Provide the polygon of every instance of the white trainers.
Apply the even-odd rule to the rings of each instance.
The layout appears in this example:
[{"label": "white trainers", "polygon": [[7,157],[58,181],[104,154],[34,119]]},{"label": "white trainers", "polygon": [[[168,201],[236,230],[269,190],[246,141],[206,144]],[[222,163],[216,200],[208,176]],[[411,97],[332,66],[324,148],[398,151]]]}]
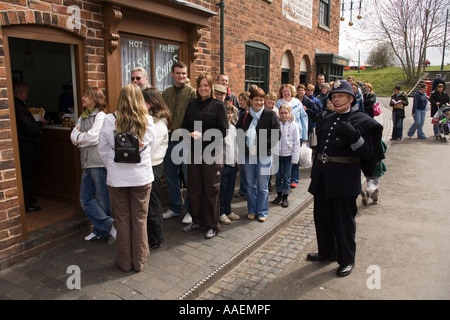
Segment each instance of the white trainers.
[{"label": "white trainers", "polygon": [[117,231],[113,223],[110,230],[110,238],[108,240],[108,244],[110,245],[114,243],[115,243],[117,235]]},{"label": "white trainers", "polygon": [[221,223],[227,225],[231,223],[231,221],[227,216],[226,214],[221,214],[219,217],[220,224]]},{"label": "white trainers", "polygon": [[84,238],[84,240],[88,242],[90,241],[99,240],[100,238],[98,236],[91,232],[89,235]]},{"label": "white trainers", "polygon": [[180,214],[176,214],[176,213],[169,209],[169,210],[164,213],[163,214],[163,219],[168,219],[174,217],[180,216]]},{"label": "white trainers", "polygon": [[188,224],[192,223],[192,218],[190,214],[188,213],[186,213],[182,221],[183,224]]},{"label": "white trainers", "polygon": [[227,217],[231,220],[239,220],[240,218],[241,217],[233,212],[231,212]]}]

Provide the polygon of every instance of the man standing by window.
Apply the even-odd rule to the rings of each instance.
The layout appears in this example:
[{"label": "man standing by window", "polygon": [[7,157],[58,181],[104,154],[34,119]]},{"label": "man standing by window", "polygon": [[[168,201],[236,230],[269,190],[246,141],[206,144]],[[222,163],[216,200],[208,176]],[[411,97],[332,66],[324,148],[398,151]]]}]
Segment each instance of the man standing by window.
[{"label": "man standing by window", "polygon": [[[171,74],[174,81],[174,85],[166,89],[163,93],[163,97],[172,114],[174,125],[174,130],[179,129],[183,120],[185,111],[190,100],[196,98],[196,90],[185,83],[187,78],[187,65],[180,61],[173,64]],[[184,177],[184,182],[187,186],[187,173],[186,164],[181,165],[175,164],[172,158],[172,151],[181,141],[172,141],[172,132],[169,132],[169,142],[164,161],[164,172],[167,184],[170,208],[167,212],[163,213],[163,218],[166,219],[182,215],[182,200],[180,178],[180,173],[183,169]],[[191,215],[189,214],[188,197],[186,193],[185,202],[186,214],[182,222],[188,224],[192,222]]]}]

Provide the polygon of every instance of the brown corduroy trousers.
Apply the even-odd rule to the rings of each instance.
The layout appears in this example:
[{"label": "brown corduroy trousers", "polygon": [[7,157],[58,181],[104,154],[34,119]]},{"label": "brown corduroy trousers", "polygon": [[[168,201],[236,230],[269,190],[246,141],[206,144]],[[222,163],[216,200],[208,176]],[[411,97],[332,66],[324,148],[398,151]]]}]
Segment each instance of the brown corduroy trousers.
[{"label": "brown corduroy trousers", "polygon": [[148,244],[147,229],[147,220],[149,200],[151,189],[151,183],[147,185],[135,187],[114,187],[108,186],[111,201],[111,205],[115,221],[115,226],[117,230],[117,237],[115,245],[115,260],[117,265],[126,272],[131,271],[132,268],[137,271],[141,271],[150,253]]}]

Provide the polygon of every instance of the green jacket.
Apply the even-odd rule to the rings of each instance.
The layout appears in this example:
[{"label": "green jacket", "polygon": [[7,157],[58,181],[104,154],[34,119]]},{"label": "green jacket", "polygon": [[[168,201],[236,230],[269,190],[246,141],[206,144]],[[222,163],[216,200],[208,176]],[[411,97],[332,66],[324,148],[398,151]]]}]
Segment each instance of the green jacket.
[{"label": "green jacket", "polygon": [[180,87],[173,86],[166,89],[162,94],[163,98],[172,114],[174,125],[174,130],[180,128],[183,120],[185,111],[190,100],[195,99],[196,97],[196,90],[192,87],[184,84]]}]

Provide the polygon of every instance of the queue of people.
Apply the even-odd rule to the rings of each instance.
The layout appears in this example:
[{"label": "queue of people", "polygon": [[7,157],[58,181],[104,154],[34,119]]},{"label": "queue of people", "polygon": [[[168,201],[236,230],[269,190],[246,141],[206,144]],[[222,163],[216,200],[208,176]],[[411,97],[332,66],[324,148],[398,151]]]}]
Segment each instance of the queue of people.
[{"label": "queue of people", "polygon": [[[263,222],[269,217],[269,191],[271,176],[275,177],[276,198],[271,201],[285,208],[289,206],[290,189],[298,187],[300,148],[303,143],[316,148],[313,172],[317,172],[318,161],[323,165],[340,157],[327,150],[328,139],[324,143],[321,122],[329,113],[337,113],[343,107],[330,96],[351,83],[346,81],[326,83],[323,75],[318,75],[318,85],[300,85],[296,88],[290,84],[282,84],[277,92],[266,92],[254,85],[244,92],[234,95],[228,86],[228,76],[221,74],[214,80],[210,74],[204,73],[196,78],[196,89],[187,83],[187,65],[177,61],[171,69],[174,85],[161,93],[150,85],[145,69],[139,68],[132,70],[129,84],[122,88],[114,113],[110,114],[102,90],[98,88],[87,88],[82,99],[84,109],[71,133],[71,142],[80,149],[82,168],[80,202],[93,226],[92,232],[83,239],[91,241],[109,238],[109,243],[115,242],[116,264],[124,271],[141,271],[151,251],[163,245],[164,219],[184,216],[181,223],[186,224],[185,232],[203,229],[205,239],[212,239],[221,229],[221,224],[229,224],[242,217],[232,211],[232,197],[246,197],[248,211],[246,215],[247,219]],[[124,164],[115,157],[118,134],[132,134],[138,138],[137,150],[139,161]],[[354,128],[346,122],[336,138],[338,149],[350,146],[352,152],[373,142],[370,136],[359,136]],[[164,175],[166,181],[169,209],[164,213],[161,204],[161,180]],[[314,195],[323,186],[314,173],[310,190]],[[355,98],[351,105],[356,105],[356,97],[363,101],[366,93],[359,95],[352,90],[350,97]],[[338,253],[323,251],[321,243],[318,255],[326,257]],[[319,211],[326,208],[317,205],[317,218],[325,213]],[[344,224],[352,225],[353,211]],[[369,151],[356,155],[370,159]],[[237,177],[240,181],[238,192],[234,194]],[[27,202],[30,211],[40,209]],[[327,189],[319,195],[328,200]],[[351,247],[351,239],[346,239],[346,246]],[[366,101],[370,101],[369,95],[374,93],[368,91]],[[358,188],[353,186],[351,198]],[[18,98],[22,89],[16,88]],[[361,103],[359,112],[367,105]],[[346,258],[341,263],[353,262]],[[346,159],[353,156],[347,151]],[[354,199],[346,202],[349,207]]]}]

